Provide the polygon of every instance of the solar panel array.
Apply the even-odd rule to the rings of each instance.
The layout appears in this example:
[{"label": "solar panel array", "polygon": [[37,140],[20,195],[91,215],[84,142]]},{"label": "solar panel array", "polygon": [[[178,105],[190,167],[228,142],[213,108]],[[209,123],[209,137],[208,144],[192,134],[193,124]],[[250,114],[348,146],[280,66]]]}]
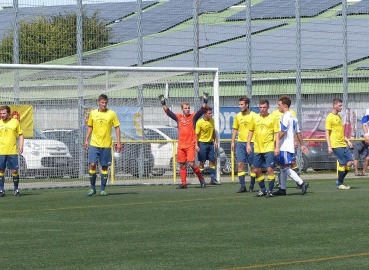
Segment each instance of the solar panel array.
[{"label": "solar panel array", "polygon": [[[251,19],[270,19],[291,18],[295,18],[295,0],[265,0],[251,7]],[[317,15],[325,11],[342,3],[342,1],[338,0],[300,0],[300,17],[312,17]],[[229,21],[246,20],[246,14],[244,10],[243,10],[227,18],[226,20]]]},{"label": "solar panel array", "polygon": [[359,70],[365,70],[369,69],[369,63],[364,63],[366,64],[363,64],[357,67],[356,69]]},{"label": "solar panel array", "polygon": [[[166,34],[144,40],[143,49],[144,62],[151,62],[167,58],[171,56],[180,54],[185,52],[192,51],[193,47],[193,28]],[[138,54],[136,42],[131,44],[124,44],[88,55],[84,56],[83,64],[89,66],[94,66],[98,65],[107,66],[133,66],[137,65],[137,58]],[[245,25],[224,25],[220,26],[212,25],[210,26],[200,26],[199,30],[200,34],[200,38],[199,43],[200,47],[204,47],[215,44],[240,38],[245,36],[246,30]],[[266,22],[252,25],[252,33],[256,33],[284,25],[286,24],[282,22]],[[53,78],[74,78],[76,75],[72,73],[56,73],[53,76]],[[32,79],[37,80],[43,78],[43,72],[39,72],[38,75],[26,76],[21,78],[25,80]],[[101,73],[89,73],[90,76],[95,76]],[[48,75],[50,79],[50,73]]]},{"label": "solar panel array", "polygon": [[[137,2],[124,2],[120,3],[111,3],[89,4],[83,5],[83,9],[87,14],[88,16],[92,16],[97,9],[99,12],[99,18],[103,20],[108,24],[116,21],[133,14],[137,11]],[[76,11],[76,5],[59,5],[55,6],[49,6],[27,7],[19,8],[19,19],[31,19],[38,16],[42,15],[47,16],[51,16],[61,14],[67,14],[72,13]],[[13,9],[9,8],[0,11],[0,25],[2,25],[0,32],[0,36],[3,36],[6,30],[11,29],[14,14]],[[143,8],[146,8],[155,4],[159,2],[156,1],[143,1],[142,4]]]},{"label": "solar panel array", "polygon": [[[343,62],[342,53],[342,31],[342,20],[330,20],[324,21],[305,22],[301,25],[302,31],[301,65],[303,70],[328,70],[341,66]],[[285,28],[277,29],[271,32],[259,34],[252,37],[252,72],[296,71],[296,39],[295,26]],[[200,67],[218,67],[221,72],[244,72],[246,69],[245,65],[246,59],[245,49],[246,45],[245,39],[235,41],[207,48],[200,49]],[[369,19],[348,19],[348,61],[351,62],[363,59],[369,56],[369,35],[363,35],[367,30],[369,23]],[[185,54],[176,57],[149,64],[149,66],[156,66],[173,67],[177,66],[190,67],[194,66],[192,54]],[[329,32],[325,31],[329,28]]]},{"label": "solar panel array", "polygon": [[[350,15],[365,14],[369,14],[369,0],[361,0],[361,1],[347,7],[347,14]],[[342,11],[341,11],[337,14],[342,15]]]},{"label": "solar panel array", "polygon": [[[162,32],[171,28],[181,23],[192,19],[193,15],[193,1],[171,0],[159,5],[142,13],[142,35],[145,36]],[[112,44],[137,38],[137,15],[113,25],[112,27],[114,35],[110,41]],[[240,0],[203,0],[200,2],[199,13],[215,12],[219,12],[224,10],[231,6],[232,6],[241,2]]]}]

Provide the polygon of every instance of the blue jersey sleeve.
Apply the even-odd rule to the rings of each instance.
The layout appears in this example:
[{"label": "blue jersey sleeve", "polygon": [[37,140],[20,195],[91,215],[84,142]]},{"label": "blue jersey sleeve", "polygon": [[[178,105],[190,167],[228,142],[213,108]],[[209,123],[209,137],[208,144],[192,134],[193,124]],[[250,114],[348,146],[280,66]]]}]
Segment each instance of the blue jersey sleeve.
[{"label": "blue jersey sleeve", "polygon": [[169,109],[165,111],[168,116],[172,119],[178,123],[178,119],[176,115]]}]

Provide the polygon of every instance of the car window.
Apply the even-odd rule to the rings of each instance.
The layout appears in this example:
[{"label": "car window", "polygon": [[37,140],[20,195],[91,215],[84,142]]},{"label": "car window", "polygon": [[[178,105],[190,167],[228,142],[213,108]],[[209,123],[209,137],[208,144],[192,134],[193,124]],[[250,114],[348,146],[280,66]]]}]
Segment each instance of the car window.
[{"label": "car window", "polygon": [[162,135],[153,130],[148,129],[144,129],[146,130],[144,131],[146,140],[166,140]]},{"label": "car window", "polygon": [[158,128],[158,130],[159,130],[165,134],[173,140],[178,140],[178,129],[174,128],[173,128],[167,127],[169,128]]},{"label": "car window", "polygon": [[35,128],[34,129],[34,134],[33,138],[36,139],[47,139],[47,138],[42,132]]}]

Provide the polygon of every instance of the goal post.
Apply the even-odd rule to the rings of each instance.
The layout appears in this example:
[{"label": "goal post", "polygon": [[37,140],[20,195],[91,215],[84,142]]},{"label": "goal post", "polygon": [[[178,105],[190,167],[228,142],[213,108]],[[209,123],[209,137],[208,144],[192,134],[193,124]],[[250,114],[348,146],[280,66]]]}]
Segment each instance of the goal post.
[{"label": "goal post", "polygon": [[[205,92],[209,92],[209,106],[212,106],[217,139],[219,144],[220,115],[219,104],[219,77],[218,68],[145,67],[88,66],[8,64],[0,64],[0,104],[15,106],[30,106],[33,114],[25,122],[25,116],[20,116],[21,128],[28,129],[26,134],[34,134],[26,139],[25,147],[34,146],[42,150],[29,149],[27,156],[21,156],[21,188],[55,187],[64,186],[88,186],[87,154],[83,147],[86,125],[85,121],[90,109],[97,109],[96,100],[100,94],[107,94],[109,99],[109,108],[116,111],[119,119],[123,142],[127,146],[121,154],[112,152],[114,164],[110,173],[115,185],[148,183],[149,184],[166,184],[173,183],[177,172],[171,170],[173,152],[167,153],[158,151],[167,142],[161,141],[169,138],[146,138],[146,126],[176,127],[176,123],[167,117],[163,111],[158,96],[163,93],[168,99],[168,108],[177,113],[181,113],[180,104],[184,101],[190,102],[192,111],[197,110],[193,105],[202,103],[199,98]],[[199,93],[195,93],[194,86],[195,73],[199,78]],[[217,158],[217,181],[221,178],[220,161]],[[64,145],[68,148],[69,153],[65,154],[56,151]],[[47,140],[34,139],[37,136],[46,136]],[[31,120],[32,126],[23,126]],[[153,145],[159,145],[154,153]],[[55,141],[63,142],[57,146]]]}]

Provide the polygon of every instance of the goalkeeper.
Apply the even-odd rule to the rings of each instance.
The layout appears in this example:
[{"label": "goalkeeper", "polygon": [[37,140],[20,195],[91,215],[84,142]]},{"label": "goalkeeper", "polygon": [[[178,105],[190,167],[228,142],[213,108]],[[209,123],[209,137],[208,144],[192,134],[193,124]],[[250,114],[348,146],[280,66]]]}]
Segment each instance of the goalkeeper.
[{"label": "goalkeeper", "polygon": [[160,95],[159,98],[162,106],[166,114],[175,121],[177,122],[178,130],[177,162],[180,164],[180,173],[181,183],[176,189],[187,189],[187,182],[186,175],[187,177],[186,164],[188,164],[197,176],[200,182],[201,187],[205,188],[206,184],[198,166],[195,163],[195,150],[196,140],[195,127],[197,120],[201,117],[205,110],[207,104],[208,98],[207,93],[204,93],[203,100],[203,105],[197,112],[190,114],[190,104],[187,102],[182,102],[181,104],[182,114],[177,114],[171,111],[166,105],[164,95]]}]

